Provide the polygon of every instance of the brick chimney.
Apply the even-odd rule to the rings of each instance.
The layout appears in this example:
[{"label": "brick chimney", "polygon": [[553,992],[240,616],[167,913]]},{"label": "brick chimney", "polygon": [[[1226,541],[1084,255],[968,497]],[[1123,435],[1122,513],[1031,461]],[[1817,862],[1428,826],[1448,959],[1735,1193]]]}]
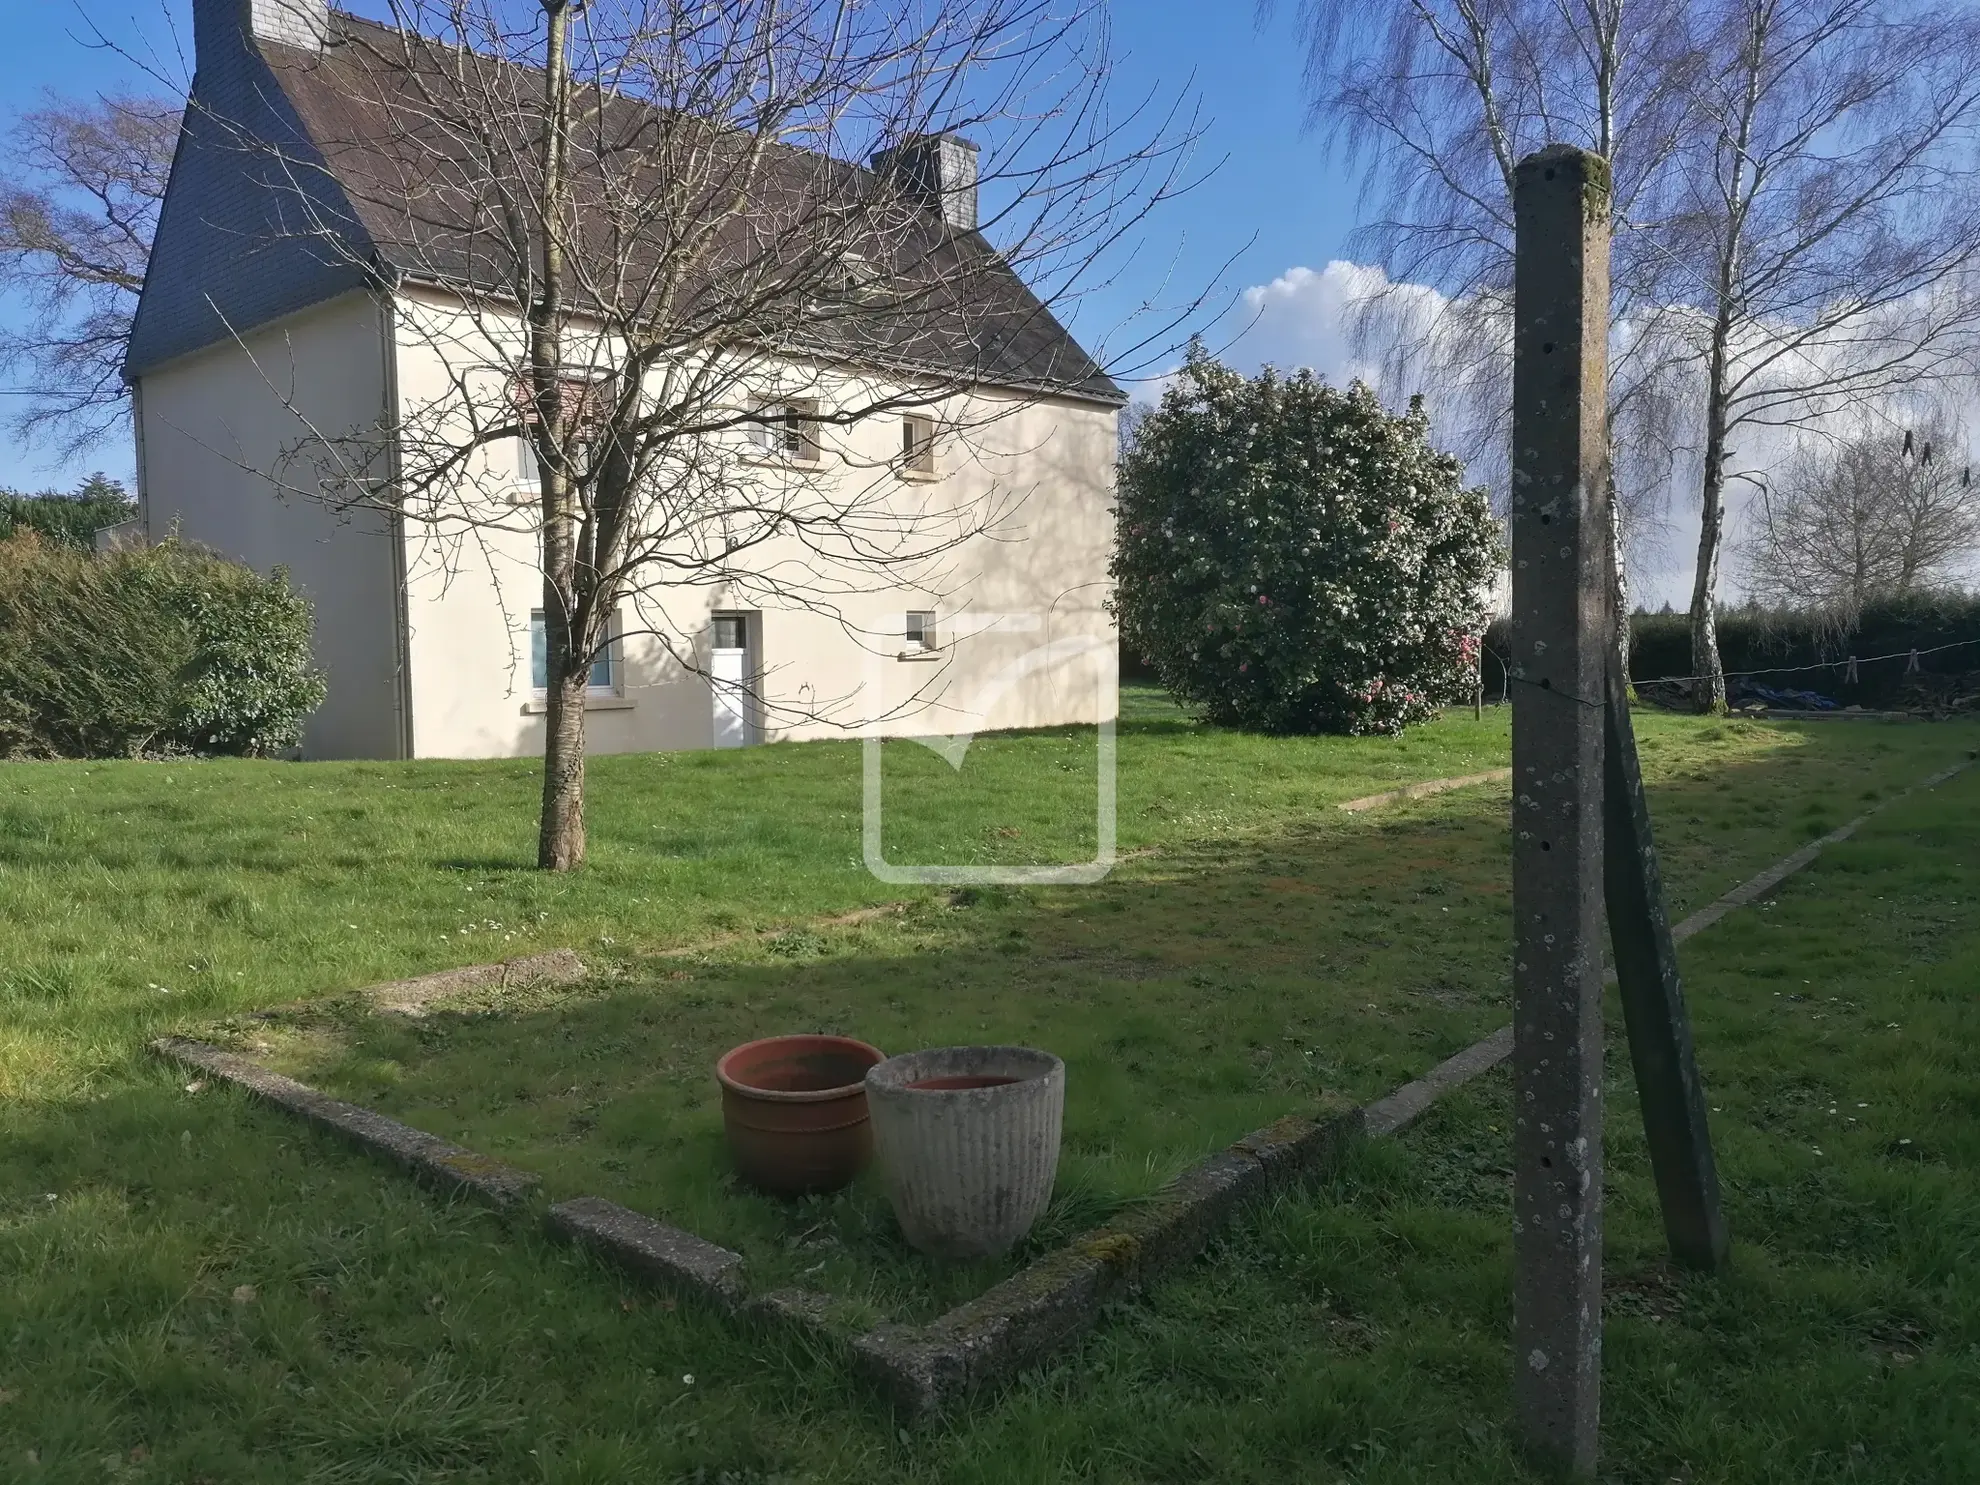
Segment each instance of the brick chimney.
[{"label": "brick chimney", "polygon": [[321,51],[329,32],[329,0],[194,0],[195,62],[197,68],[209,68],[246,46],[258,51],[262,43],[271,42],[302,50]]},{"label": "brick chimney", "polygon": [[876,174],[892,178],[901,192],[938,211],[952,228],[967,231],[978,227],[978,146],[953,133],[911,136],[899,146],[877,152],[870,162]]}]

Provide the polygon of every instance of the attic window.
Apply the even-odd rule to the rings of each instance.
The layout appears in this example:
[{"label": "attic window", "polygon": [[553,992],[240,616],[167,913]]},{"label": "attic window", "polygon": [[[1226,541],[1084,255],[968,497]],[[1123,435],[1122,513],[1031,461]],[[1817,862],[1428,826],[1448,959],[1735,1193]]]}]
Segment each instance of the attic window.
[{"label": "attic window", "polygon": [[867,299],[878,282],[878,270],[863,254],[848,250],[840,255],[830,279],[831,286],[836,293],[847,299]]}]

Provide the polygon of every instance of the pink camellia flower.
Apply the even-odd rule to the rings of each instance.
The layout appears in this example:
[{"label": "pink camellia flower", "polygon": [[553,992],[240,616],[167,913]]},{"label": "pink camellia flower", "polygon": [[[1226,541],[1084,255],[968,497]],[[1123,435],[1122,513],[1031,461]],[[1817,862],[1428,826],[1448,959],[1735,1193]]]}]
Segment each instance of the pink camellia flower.
[{"label": "pink camellia flower", "polygon": [[1240,673],[1248,672],[1249,667],[1247,662],[1241,662],[1239,669]]},{"label": "pink camellia flower", "polygon": [[1267,595],[1260,594],[1258,601],[1261,606],[1269,606],[1271,601]]}]

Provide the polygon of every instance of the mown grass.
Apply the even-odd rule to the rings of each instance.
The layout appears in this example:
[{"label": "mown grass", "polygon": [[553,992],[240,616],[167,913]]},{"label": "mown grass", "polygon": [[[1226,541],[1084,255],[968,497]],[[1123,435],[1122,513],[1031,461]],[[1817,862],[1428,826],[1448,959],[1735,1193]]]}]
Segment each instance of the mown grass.
[{"label": "mown grass", "polygon": [[[560,883],[522,870],[531,780],[515,766],[41,765],[0,770],[7,1087],[0,1215],[0,1478],[31,1480],[1202,1480],[1522,1478],[1506,1440],[1504,1088],[1476,1088],[1401,1142],[1369,1149],[1334,1190],[1277,1208],[1185,1278],[1122,1310],[1079,1355],[948,1428],[908,1436],[834,1364],[628,1287],[584,1260],[471,1208],[451,1206],[231,1095],[199,1092],[132,1053],[140,1038],[336,986],[566,941],[609,971],[577,994],[469,1008],[408,1028],[338,1009],[243,1032],[326,1081],[544,1172],[554,1191],[586,1189],[720,1228],[764,1270],[888,1307],[938,1304],[986,1275],[929,1272],[896,1250],[867,1193],[791,1212],[723,1186],[707,1065],[731,1040],[793,1026],[844,1026],[890,1047],[1007,1035],[1062,1049],[1071,1064],[1068,1177],[1053,1224],[1075,1226],[1197,1152],[1330,1089],[1365,1095],[1403,1079],[1504,1018],[1504,796],[1481,789],[1353,819],[1330,805],[1406,778],[1475,771],[1503,760],[1504,717],[1450,720],[1396,745],[1239,739],[1159,717],[1122,730],[1123,868],[1104,888],[948,896],[879,888],[858,867],[856,752],[776,748],[718,759],[618,759],[596,771],[597,869]],[[1685,954],[1740,1251],[1729,1279],[1689,1281],[1665,1272],[1622,1058],[1613,1095],[1609,1475],[1624,1480],[1973,1479],[1961,1409],[1980,1366],[1970,1255],[1979,1236],[1971,983],[1980,948],[1966,857],[1980,793],[1969,780],[1900,807],[1778,897],[1695,940]],[[1644,717],[1641,733],[1678,913],[1970,746],[1971,730],[1864,725],[1792,730]],[[1076,850],[1089,743],[1045,736],[980,740],[960,776],[919,748],[889,758],[893,843],[1015,857]],[[804,920],[898,896],[901,915],[834,930]],[[661,952],[748,927],[774,930],[694,954]]]}]

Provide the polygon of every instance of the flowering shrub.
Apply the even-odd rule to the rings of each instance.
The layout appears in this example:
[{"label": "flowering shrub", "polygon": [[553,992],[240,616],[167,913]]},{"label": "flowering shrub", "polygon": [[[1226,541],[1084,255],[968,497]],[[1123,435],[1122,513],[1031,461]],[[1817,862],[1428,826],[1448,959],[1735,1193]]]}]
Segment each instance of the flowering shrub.
[{"label": "flowering shrub", "polygon": [[1120,463],[1114,609],[1124,638],[1175,695],[1221,724],[1277,732],[1395,733],[1470,692],[1486,618],[1486,594],[1501,554],[1499,531],[1482,489],[1464,489],[1460,462],[1431,448],[1420,398],[1400,417],[1386,413],[1370,390],[1358,382],[1341,392],[1305,371],[1286,377],[1269,368],[1249,380],[1196,348],[1158,407],[1141,421]]}]

